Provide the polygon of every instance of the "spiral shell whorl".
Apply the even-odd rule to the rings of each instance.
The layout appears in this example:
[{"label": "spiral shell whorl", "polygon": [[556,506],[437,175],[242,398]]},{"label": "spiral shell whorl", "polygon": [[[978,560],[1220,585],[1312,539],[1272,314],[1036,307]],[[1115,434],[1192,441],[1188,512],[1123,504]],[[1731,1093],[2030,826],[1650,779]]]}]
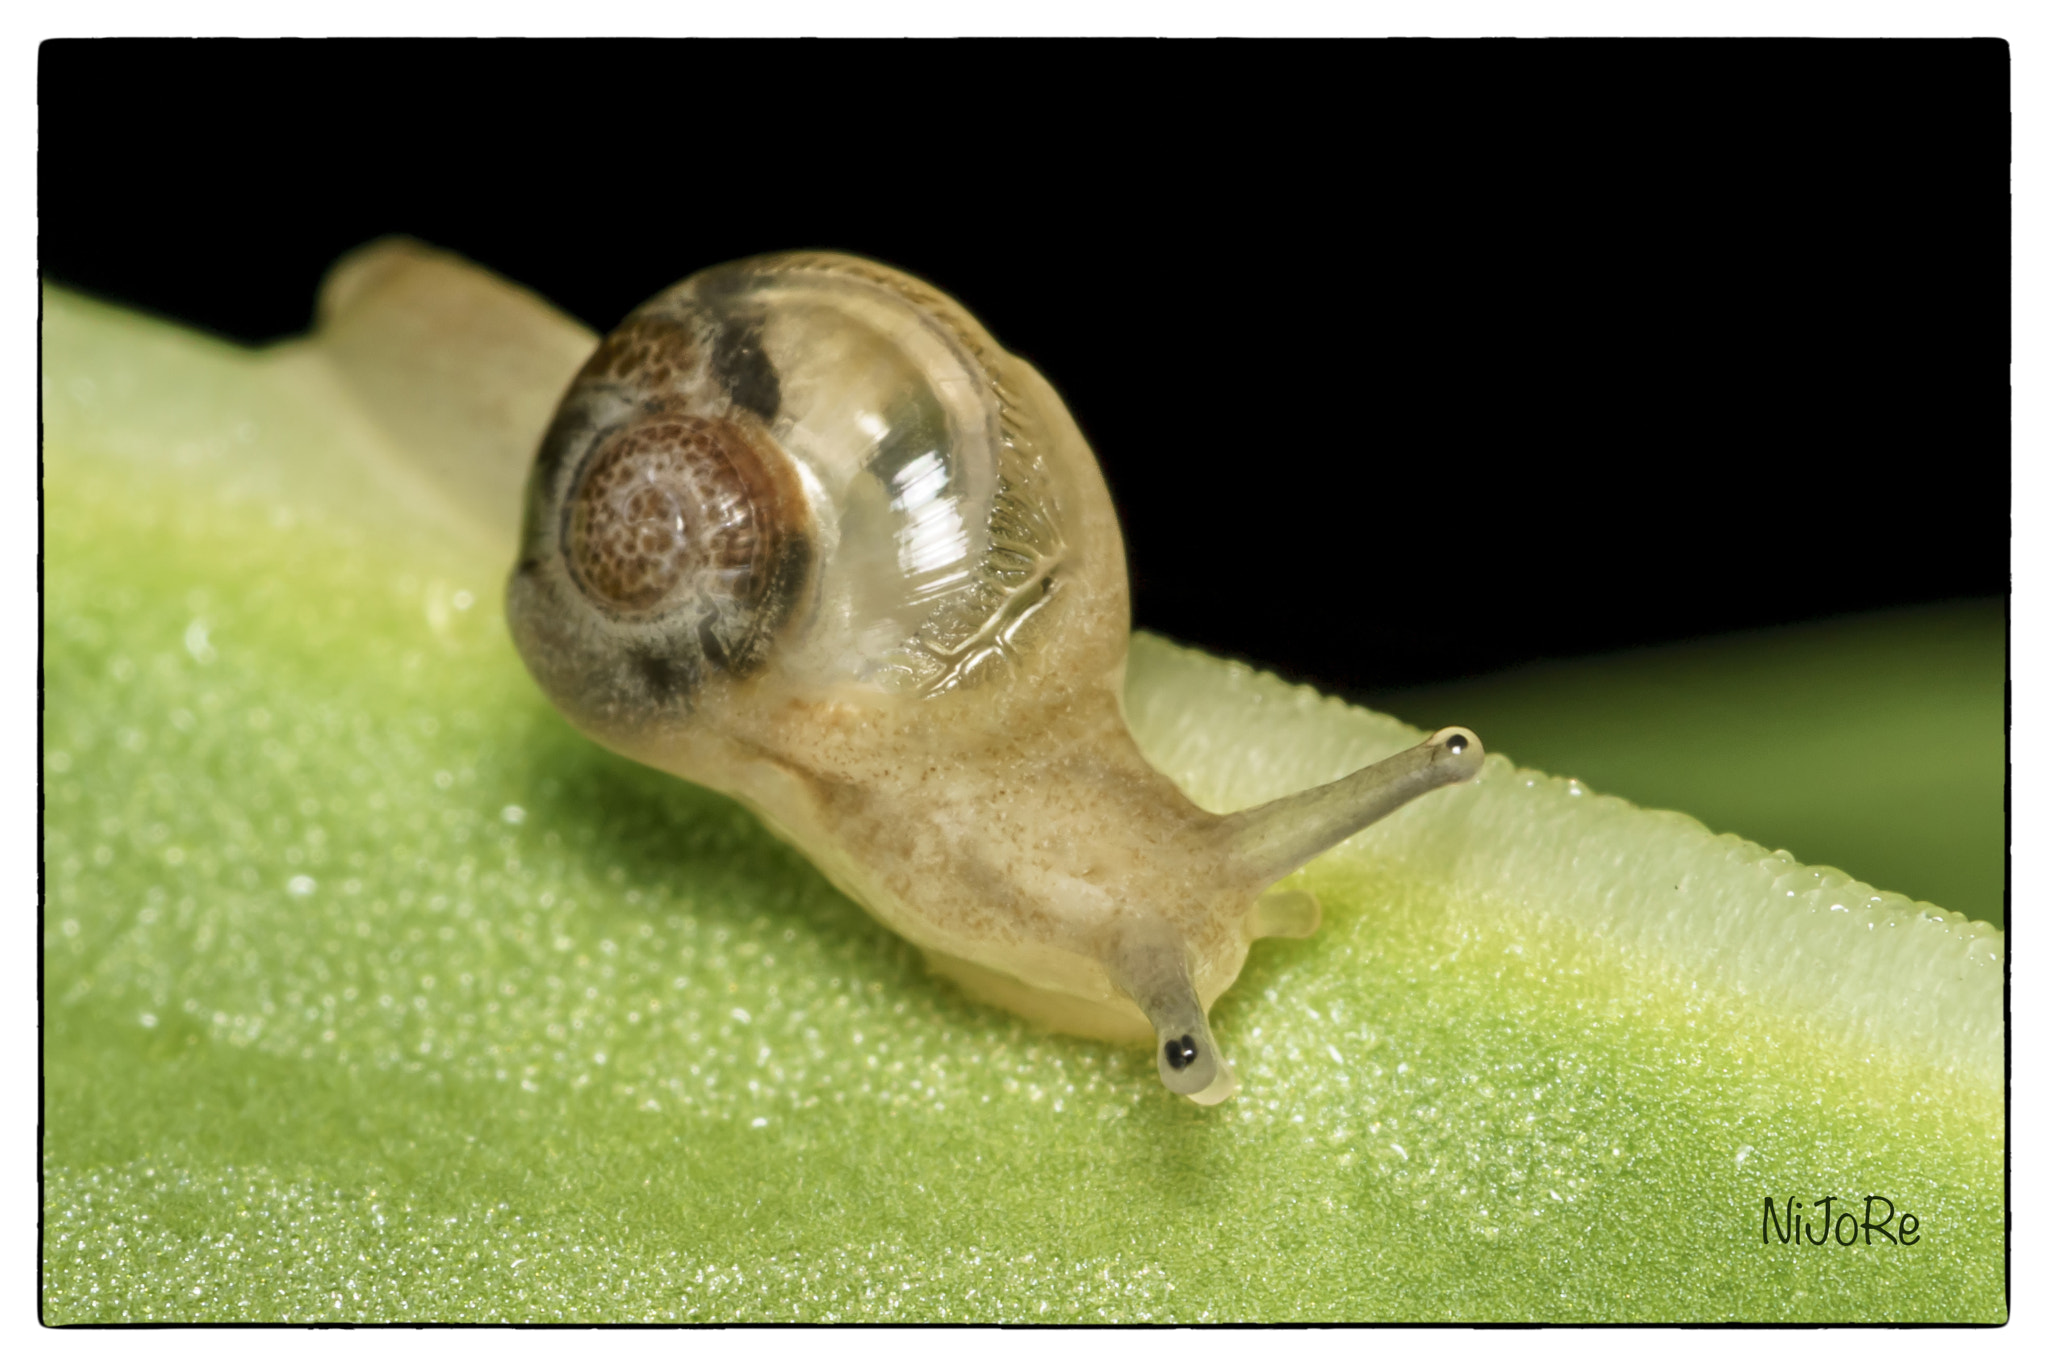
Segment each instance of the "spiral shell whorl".
[{"label": "spiral shell whorl", "polygon": [[762,560],[772,558],[777,535],[774,501],[773,483],[734,424],[676,415],[632,425],[606,439],[590,459],[568,502],[563,533],[569,566],[580,586],[596,601],[614,612],[635,613],[656,607],[688,577],[704,588],[745,600],[764,579]]}]

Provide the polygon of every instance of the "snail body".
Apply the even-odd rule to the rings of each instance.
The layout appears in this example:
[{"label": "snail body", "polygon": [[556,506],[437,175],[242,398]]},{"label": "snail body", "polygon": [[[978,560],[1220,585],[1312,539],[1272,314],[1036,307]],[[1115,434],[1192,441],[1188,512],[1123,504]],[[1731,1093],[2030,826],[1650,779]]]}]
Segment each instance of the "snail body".
[{"label": "snail body", "polygon": [[916,279],[857,257],[798,252],[703,270],[634,311],[581,368],[542,442],[527,485],[524,532],[506,603],[514,640],[540,686],[580,730],[625,755],[734,796],[968,993],[1058,1030],[1114,1039],[1155,1037],[1161,1078],[1173,1090],[1211,1104],[1235,1088],[1207,1027],[1206,1008],[1236,977],[1255,936],[1312,932],[1315,907],[1301,894],[1264,896],[1273,881],[1414,795],[1478,771],[1477,738],[1458,728],[1337,783],[1231,816],[1204,812],[1142,758],[1121,714],[1122,678],[1130,624],[1121,535],[1093,454],[1055,391],[954,302]]}]

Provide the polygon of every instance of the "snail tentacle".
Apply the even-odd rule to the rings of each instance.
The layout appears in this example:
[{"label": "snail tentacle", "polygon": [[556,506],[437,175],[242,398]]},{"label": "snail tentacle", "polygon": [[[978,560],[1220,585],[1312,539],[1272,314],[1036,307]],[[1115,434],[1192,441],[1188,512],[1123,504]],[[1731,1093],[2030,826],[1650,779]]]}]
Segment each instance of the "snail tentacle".
[{"label": "snail tentacle", "polygon": [[1238,1082],[1211,1035],[1205,1012],[1191,982],[1181,936],[1160,921],[1146,917],[1131,925],[1121,936],[1110,962],[1111,974],[1120,989],[1143,1011],[1158,1037],[1155,1056],[1161,1081],[1168,1089],[1205,1106],[1219,1103],[1236,1093]]},{"label": "snail tentacle", "polygon": [[1231,815],[1224,822],[1234,861],[1257,886],[1270,885],[1421,795],[1443,786],[1468,780],[1480,771],[1485,755],[1477,736],[1463,727],[1451,727],[1439,730],[1419,744],[1338,780]]}]

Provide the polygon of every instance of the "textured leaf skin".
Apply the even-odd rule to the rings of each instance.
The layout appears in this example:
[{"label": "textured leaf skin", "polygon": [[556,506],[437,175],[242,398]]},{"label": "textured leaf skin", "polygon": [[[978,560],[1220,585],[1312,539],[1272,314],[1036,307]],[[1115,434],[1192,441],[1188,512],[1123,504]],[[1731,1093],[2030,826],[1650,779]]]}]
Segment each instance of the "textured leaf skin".
[{"label": "textured leaf skin", "polygon": [[[1465,897],[1445,868],[1342,851],[1305,874],[1327,917],[1312,941],[1262,944],[1214,1019],[1246,1085],[1239,1100],[1205,1113],[1163,1092],[1142,1052],[1047,1036],[967,1002],[731,803],[604,754],[561,724],[523,677],[496,613],[498,570],[347,471],[354,430],[326,393],[239,352],[52,293],[46,327],[46,1107],[43,1313],[49,1322],[241,1320],[1310,1320],[2003,1320],[2003,1103],[1996,1087],[1907,1054],[1858,1046],[1822,1025],[1655,970],[1553,917]],[[1133,658],[1133,722],[1159,753],[1244,755],[1291,690],[1144,640]],[[1761,1199],[1876,1193],[1920,1216],[1917,1247],[1781,1248],[1761,1239]],[[1331,733],[1388,723],[1330,708]]]},{"label": "textured leaf skin", "polygon": [[1872,882],[2000,926],[2005,917],[2005,609],[1998,600],[1965,600],[1595,658],[1531,666],[1491,677],[1388,694],[1373,701],[1401,716],[1455,715],[1521,763],[1572,776],[1645,805],[1682,810],[1770,847],[1790,849],[1804,861],[1847,867]]}]

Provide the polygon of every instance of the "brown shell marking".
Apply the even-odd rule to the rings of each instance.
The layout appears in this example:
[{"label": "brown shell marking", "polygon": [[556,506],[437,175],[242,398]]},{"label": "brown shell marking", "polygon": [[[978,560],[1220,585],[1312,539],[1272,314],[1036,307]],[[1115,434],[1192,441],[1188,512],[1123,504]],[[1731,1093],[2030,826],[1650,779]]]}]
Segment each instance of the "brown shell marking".
[{"label": "brown shell marking", "polygon": [[696,363],[696,348],[689,329],[661,315],[638,312],[629,316],[603,340],[579,372],[577,384],[600,383],[633,385],[653,395],[682,385]]},{"label": "brown shell marking", "polygon": [[673,412],[654,414],[605,435],[586,462],[565,506],[562,543],[571,576],[592,602],[617,617],[632,619],[683,601],[700,607],[697,637],[708,662],[740,674],[757,665],[775,631],[787,617],[809,561],[808,509],[801,487],[767,434],[743,419],[710,419]]}]

